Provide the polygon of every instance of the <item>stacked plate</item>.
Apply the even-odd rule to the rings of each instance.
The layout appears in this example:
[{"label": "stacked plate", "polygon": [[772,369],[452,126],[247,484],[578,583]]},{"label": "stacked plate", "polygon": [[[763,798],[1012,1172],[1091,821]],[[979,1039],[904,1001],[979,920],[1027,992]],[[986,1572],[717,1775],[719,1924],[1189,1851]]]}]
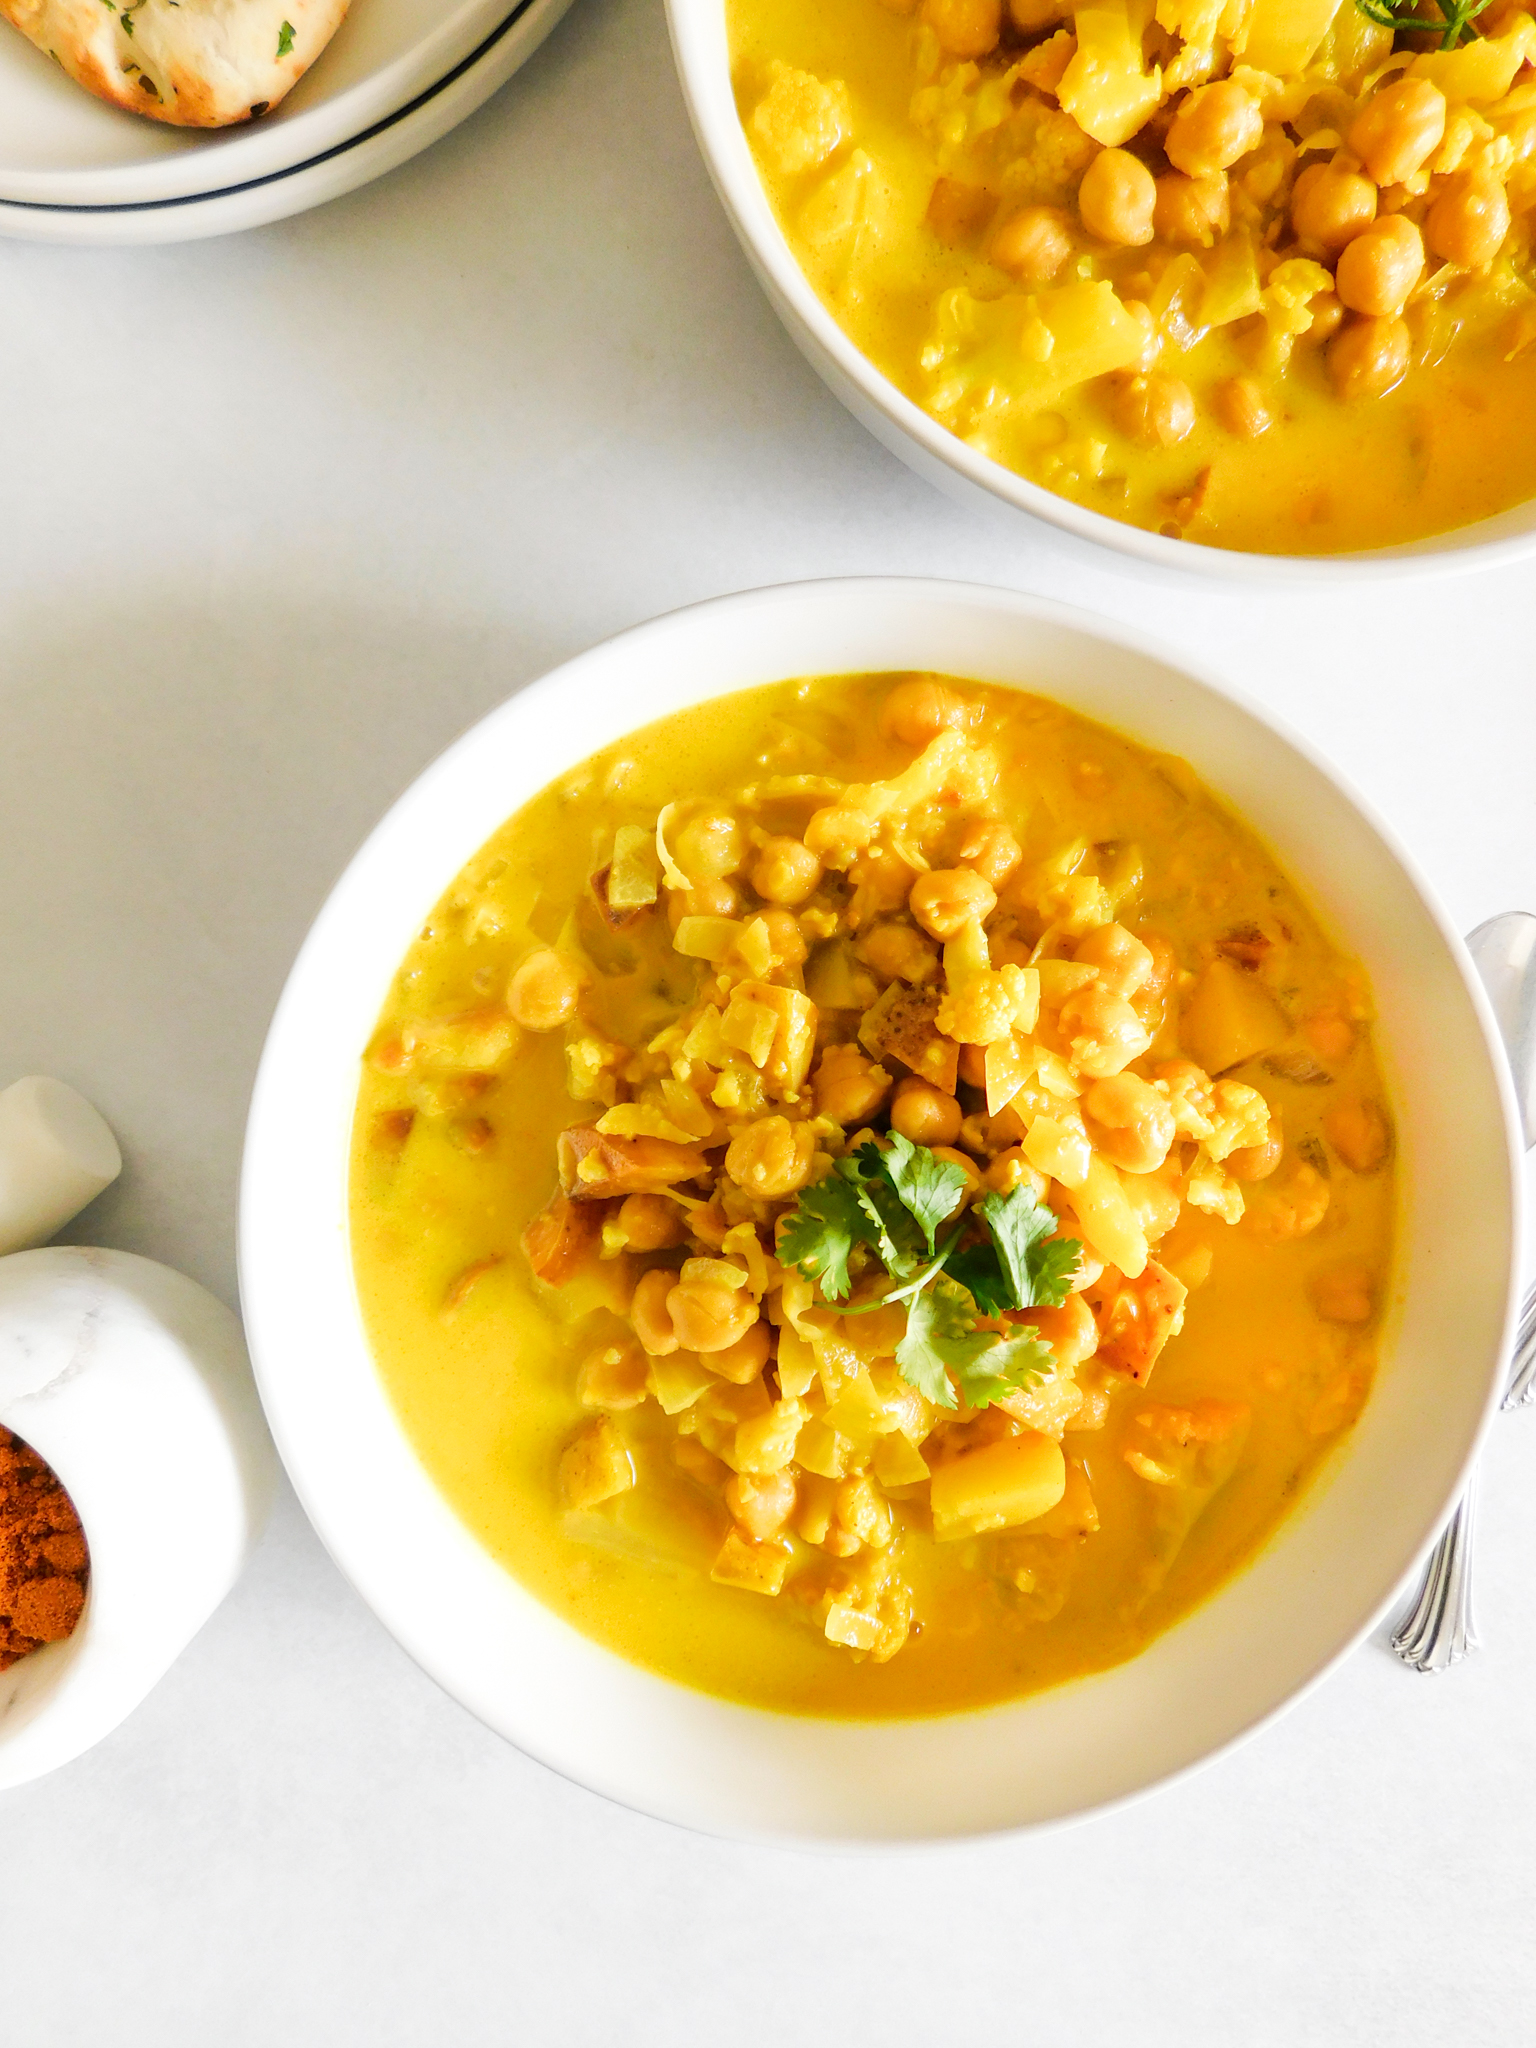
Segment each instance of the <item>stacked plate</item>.
[{"label": "stacked plate", "polygon": [[0,22],[0,234],[36,240],[85,244],[145,244],[206,237],[271,222],[352,190],[409,159],[469,115],[526,60],[570,4],[570,0],[353,0],[350,13],[330,45],[277,111],[265,120],[222,131],[179,130],[120,111],[88,95],[21,35]]}]

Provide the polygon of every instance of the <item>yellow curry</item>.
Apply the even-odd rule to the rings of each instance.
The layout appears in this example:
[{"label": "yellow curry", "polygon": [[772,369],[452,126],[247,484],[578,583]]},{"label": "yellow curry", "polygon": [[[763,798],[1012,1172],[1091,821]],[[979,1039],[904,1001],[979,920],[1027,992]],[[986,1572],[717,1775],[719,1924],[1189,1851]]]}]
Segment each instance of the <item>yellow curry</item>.
[{"label": "yellow curry", "polygon": [[463,870],[410,949],[364,1059],[353,1141],[351,1232],[359,1297],[381,1374],[423,1464],[479,1540],[558,1614],[624,1656],[695,1687],[778,1710],[861,1716],[928,1714],[1000,1700],[1126,1659],[1223,1580],[1268,1534],[1367,1396],[1389,1271],[1392,1129],[1371,1047],[1369,992],[1259,844],[1188,771],[1036,695],[917,674],[788,681],[670,717],[595,755],[526,804]]},{"label": "yellow curry", "polygon": [[[1499,512],[1536,494],[1536,307],[1530,240],[1536,191],[1536,33],[1528,0],[1487,0],[1471,22],[1463,0],[1435,33],[1387,27],[1347,0],[780,0],[727,0],[737,101],[768,194],[797,261],[852,341],[893,383],[971,447],[1079,504],[1142,527],[1232,549],[1307,554],[1356,550],[1428,537]],[[1437,6],[1369,0],[1375,14],[1434,21]]]}]

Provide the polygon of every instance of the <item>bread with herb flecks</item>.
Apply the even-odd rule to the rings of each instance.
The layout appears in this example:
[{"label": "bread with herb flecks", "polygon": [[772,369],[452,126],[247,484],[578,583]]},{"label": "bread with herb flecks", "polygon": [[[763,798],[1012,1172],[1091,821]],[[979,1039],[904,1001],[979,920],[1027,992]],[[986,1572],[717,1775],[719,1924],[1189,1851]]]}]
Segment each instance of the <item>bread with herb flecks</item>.
[{"label": "bread with herb flecks", "polygon": [[222,127],[258,118],[277,106],[326,47],[346,13],[348,0],[0,0],[0,13],[61,66],[76,83],[113,105],[171,125],[202,128]]}]

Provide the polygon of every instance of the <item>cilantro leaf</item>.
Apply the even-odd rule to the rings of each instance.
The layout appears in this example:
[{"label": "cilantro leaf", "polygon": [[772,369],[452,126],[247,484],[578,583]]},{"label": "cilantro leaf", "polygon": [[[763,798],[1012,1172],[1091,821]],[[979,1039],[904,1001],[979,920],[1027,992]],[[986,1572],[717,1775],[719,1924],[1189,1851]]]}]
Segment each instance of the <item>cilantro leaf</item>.
[{"label": "cilantro leaf", "polygon": [[946,1271],[956,1281],[967,1289],[984,1315],[996,1317],[1015,1307],[1012,1289],[1002,1269],[995,1246],[990,1240],[979,1240],[958,1250],[947,1262]]},{"label": "cilantro leaf", "polygon": [[1038,1384],[1054,1372],[1056,1363],[1053,1349],[1033,1332],[1023,1332],[1017,1335],[997,1338],[956,1375],[960,1394],[969,1406],[978,1410],[1014,1391]]},{"label": "cilantro leaf", "polygon": [[293,24],[285,20],[280,26],[276,55],[280,59],[293,51],[295,39],[295,30]]},{"label": "cilantro leaf", "polygon": [[1081,1246],[1075,1239],[1046,1243],[1057,1227],[1057,1218],[1023,1182],[1006,1195],[990,1194],[976,1204],[976,1213],[984,1220],[995,1246],[1000,1268],[1014,1299],[1006,1305],[1019,1309],[1035,1306],[1060,1306],[1066,1298],[1072,1277],[1078,1268]]},{"label": "cilantro leaf", "polygon": [[941,1278],[909,1302],[906,1334],[896,1348],[895,1357],[903,1378],[939,1408],[953,1410],[957,1404],[948,1374],[952,1368],[958,1374],[974,1369],[975,1361],[998,1340],[990,1333],[977,1332],[969,1298],[962,1289]]},{"label": "cilantro leaf", "polygon": [[923,1233],[929,1255],[934,1255],[937,1227],[956,1212],[965,1191],[968,1177],[956,1163],[938,1158],[930,1148],[918,1145],[892,1128],[887,1149],[864,1147],[878,1155],[878,1169]]},{"label": "cilantro leaf", "polygon": [[862,1146],[857,1154],[837,1161],[836,1171],[857,1187],[862,1205],[876,1232],[869,1240],[893,1276],[906,1277],[920,1263],[924,1242],[919,1221],[910,1213],[885,1168],[885,1156],[880,1147],[872,1143]]},{"label": "cilantro leaf", "polygon": [[855,1244],[869,1241],[868,1222],[855,1189],[845,1178],[834,1172],[801,1192],[797,1208],[785,1217],[778,1235],[778,1257],[785,1263],[797,1267],[807,1278],[820,1283],[823,1292],[832,1302],[846,1298],[851,1286],[847,1260]]},{"label": "cilantro leaf", "polygon": [[956,1389],[969,1407],[981,1409],[1008,1393],[1036,1383],[1055,1369],[1054,1353],[1033,1331],[1009,1337],[978,1329],[966,1290],[943,1276],[909,1303],[907,1331],[894,1354],[903,1377],[938,1408],[949,1410],[956,1408]]}]

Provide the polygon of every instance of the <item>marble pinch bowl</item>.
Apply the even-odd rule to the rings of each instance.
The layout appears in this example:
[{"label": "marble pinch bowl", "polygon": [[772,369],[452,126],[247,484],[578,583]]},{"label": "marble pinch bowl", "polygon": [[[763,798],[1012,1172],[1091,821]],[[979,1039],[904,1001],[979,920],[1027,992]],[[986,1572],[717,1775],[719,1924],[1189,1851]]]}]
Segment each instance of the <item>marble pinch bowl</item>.
[{"label": "marble pinch bowl", "polygon": [[252,1385],[239,1323],[226,1307],[193,1281],[152,1261],[121,1251],[55,1245],[0,1258],[0,1424],[25,1440],[52,1468],[74,1502],[89,1546],[90,1576],[86,1606],[71,1637],[35,1650],[0,1674],[0,1789],[21,1785],[75,1758],[115,1729],[141,1703],[229,1591],[264,1523],[274,1490],[276,1465]]},{"label": "marble pinch bowl", "polygon": [[[277,1009],[253,1095],[241,1189],[241,1291],[257,1379],[278,1446],[303,1503],[337,1562],[404,1647],[456,1698],[535,1758],[624,1804],[710,1832],[778,1842],[879,1846],[1050,1825],[1119,1803],[1216,1755],[1301,1695],[1376,1624],[1448,1515],[1500,1393],[1515,1301],[1520,1159],[1513,1092],[1493,1017],[1460,938],[1387,830],[1319,755],[1252,704],[1130,631],[1018,592],[895,578],[830,581],[738,594],[660,618],[591,650],[515,696],[460,739],[400,798],[352,862],[308,936]],[[715,696],[787,677],[917,668],[1039,691],[1154,748],[1178,754],[1260,834],[1375,985],[1380,1053],[1397,1120],[1401,1196],[1397,1255],[1377,1383],[1358,1423],[1257,1558],[1138,1657],[1112,1670],[986,1711],[907,1721],[843,1722],[754,1711],[660,1679],[575,1632],[504,1571],[455,1516],[420,1464],[374,1368],[358,1308],[348,1249],[348,1152],[361,1058],[398,965],[435,901],[489,834],[551,779],[630,730]]]},{"label": "marble pinch bowl", "polygon": [[1332,556],[1281,555],[1226,549],[1149,532],[1072,502],[997,463],[948,431],[877,369],[840,327],[804,274],[780,228],[757,171],[737,107],[731,72],[726,0],[666,0],[676,66],[698,144],[722,205],[765,294],[796,345],[836,396],[889,451],[951,498],[973,509],[985,505],[998,517],[1013,508],[1020,540],[1027,545],[1037,520],[1117,552],[1155,574],[1170,569],[1238,582],[1372,582],[1388,576],[1454,573],[1523,558],[1536,551],[1536,498],[1455,531],[1399,546]]}]

